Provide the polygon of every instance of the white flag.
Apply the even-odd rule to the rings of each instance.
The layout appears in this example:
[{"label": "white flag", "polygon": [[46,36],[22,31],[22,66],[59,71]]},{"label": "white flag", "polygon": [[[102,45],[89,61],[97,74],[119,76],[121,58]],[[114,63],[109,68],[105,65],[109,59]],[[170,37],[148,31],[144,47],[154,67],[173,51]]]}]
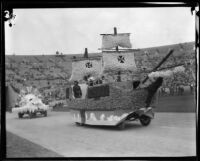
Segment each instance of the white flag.
[{"label": "white flag", "polygon": [[83,80],[84,76],[85,76],[89,75],[94,77],[98,77],[102,69],[102,61],[101,59],[99,60],[84,60],[76,61],[72,62],[72,74],[70,79],[68,80],[72,81],[76,81],[74,80],[80,81],[78,80]]},{"label": "white flag", "polygon": [[128,33],[122,33],[124,34],[110,35],[103,35],[102,42],[102,49],[111,49],[117,46],[118,46],[125,48],[131,48],[132,46],[130,42],[130,36],[129,38],[130,34]]},{"label": "white flag", "polygon": [[135,62],[135,60],[134,53],[132,52],[103,52],[103,54],[104,72],[109,71],[119,71],[124,70],[124,71],[128,70],[132,71],[136,71],[137,69]]}]

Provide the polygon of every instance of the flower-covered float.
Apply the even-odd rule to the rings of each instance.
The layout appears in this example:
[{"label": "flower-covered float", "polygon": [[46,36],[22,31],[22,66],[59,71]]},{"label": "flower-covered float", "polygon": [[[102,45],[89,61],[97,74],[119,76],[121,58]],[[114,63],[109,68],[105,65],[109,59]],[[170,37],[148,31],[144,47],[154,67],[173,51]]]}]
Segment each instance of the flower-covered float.
[{"label": "flower-covered float", "polygon": [[[162,84],[163,80],[175,73],[184,71],[184,67],[180,66],[176,66],[163,69],[159,69],[160,67],[168,58],[173,52],[173,50],[169,50],[168,54],[160,61],[156,67],[148,71],[143,71],[136,65],[135,58],[135,50],[131,48],[129,33],[116,34],[116,28],[114,34],[102,34],[103,37],[102,42],[102,57],[88,57],[85,52],[84,58],[74,59],[72,62],[72,74],[70,80],[73,83],[74,81],[78,82],[82,92],[82,97],[76,98],[74,94],[73,84],[66,90],[67,102],[73,117],[76,124],[81,125],[106,125],[117,126],[124,129],[125,122],[128,121],[140,120],[141,124],[145,126],[149,125],[154,116],[153,108],[156,107],[157,99],[157,91]],[[90,80],[84,79],[90,77],[97,80],[101,79],[100,83],[93,83],[90,86]],[[119,49],[119,47],[125,48],[127,49]]]},{"label": "flower-covered float", "polygon": [[15,108],[12,109],[12,112],[14,112],[18,113],[18,117],[21,118],[26,114],[28,114],[30,118],[37,117],[35,116],[39,113],[45,116],[46,118],[47,114],[47,110],[49,109],[49,106],[44,104],[42,101],[42,99],[41,95],[38,90],[31,87],[27,87],[25,90],[21,90],[20,93],[20,99],[18,103]]}]

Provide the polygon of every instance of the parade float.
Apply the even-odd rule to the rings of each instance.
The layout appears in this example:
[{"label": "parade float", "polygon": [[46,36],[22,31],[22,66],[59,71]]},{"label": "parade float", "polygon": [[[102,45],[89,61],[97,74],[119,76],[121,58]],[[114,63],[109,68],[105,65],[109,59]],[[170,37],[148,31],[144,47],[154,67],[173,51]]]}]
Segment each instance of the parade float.
[{"label": "parade float", "polygon": [[13,109],[12,107],[12,112],[18,113],[18,117],[21,118],[23,118],[24,115],[28,115],[30,119],[31,118],[36,117],[38,113],[46,117],[47,115],[47,110],[49,109],[48,105],[45,105],[42,101],[42,97],[38,90],[31,87],[27,87],[24,91],[23,88],[20,92],[19,96],[19,100],[15,107]]},{"label": "parade float", "polygon": [[[66,89],[66,93],[67,103],[76,124],[81,125],[102,125],[117,126],[123,129],[125,125],[125,122],[139,120],[143,126],[149,125],[154,116],[154,109],[157,103],[157,90],[162,84],[163,79],[166,77],[170,77],[173,73],[182,72],[184,71],[184,67],[180,66],[169,67],[164,69],[160,68],[165,61],[171,56],[174,50],[170,50],[166,55],[153,69],[144,71],[138,66],[136,65],[135,58],[135,53],[137,50],[131,48],[132,46],[130,42],[130,33],[121,33],[117,34],[116,28],[114,28],[114,34],[102,34],[102,56],[91,57],[90,58],[86,52],[83,58],[72,59],[72,74],[70,80],[71,83],[78,81],[83,94],[81,98],[75,98],[73,92],[73,84]],[[88,85],[86,78],[91,77],[95,80],[102,79],[100,83],[93,84],[93,86]]]}]

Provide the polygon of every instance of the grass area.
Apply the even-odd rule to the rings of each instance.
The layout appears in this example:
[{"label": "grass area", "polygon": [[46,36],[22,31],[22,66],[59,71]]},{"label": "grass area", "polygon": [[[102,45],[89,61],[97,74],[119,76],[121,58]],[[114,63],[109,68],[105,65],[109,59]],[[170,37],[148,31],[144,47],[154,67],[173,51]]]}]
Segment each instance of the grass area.
[{"label": "grass area", "polygon": [[157,112],[195,112],[196,108],[195,106],[195,102],[194,95],[184,95],[180,96],[172,96],[160,97],[159,100],[157,107],[155,110]]},{"label": "grass area", "polygon": [[62,156],[41,146],[31,142],[16,135],[12,133],[7,131],[7,157],[10,158],[16,158],[33,157],[62,157]]}]

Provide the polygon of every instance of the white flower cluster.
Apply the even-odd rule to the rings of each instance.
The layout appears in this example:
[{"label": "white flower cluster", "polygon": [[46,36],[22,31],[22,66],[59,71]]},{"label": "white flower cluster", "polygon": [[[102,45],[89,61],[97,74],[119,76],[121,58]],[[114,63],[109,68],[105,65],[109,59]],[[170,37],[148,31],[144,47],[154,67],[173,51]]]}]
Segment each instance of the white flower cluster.
[{"label": "white flower cluster", "polygon": [[23,97],[22,98],[22,99],[19,104],[21,105],[21,107],[13,108],[12,111],[15,112],[33,112],[39,110],[48,110],[49,108],[50,107],[42,103],[41,99],[36,96],[32,94],[28,94]]},{"label": "white flower cluster", "polygon": [[151,72],[148,76],[151,78],[158,77],[165,77],[163,78],[168,77],[169,77],[173,74],[181,72],[184,72],[185,70],[186,69],[182,66],[178,66],[180,67],[176,67],[172,70],[168,70],[164,71]]},{"label": "white flower cluster", "polygon": [[41,97],[41,95],[39,91],[38,92],[37,88],[34,88],[30,86],[31,87],[26,87],[26,88],[21,90],[19,96],[21,99],[26,95],[31,94],[32,94],[38,97]]}]

